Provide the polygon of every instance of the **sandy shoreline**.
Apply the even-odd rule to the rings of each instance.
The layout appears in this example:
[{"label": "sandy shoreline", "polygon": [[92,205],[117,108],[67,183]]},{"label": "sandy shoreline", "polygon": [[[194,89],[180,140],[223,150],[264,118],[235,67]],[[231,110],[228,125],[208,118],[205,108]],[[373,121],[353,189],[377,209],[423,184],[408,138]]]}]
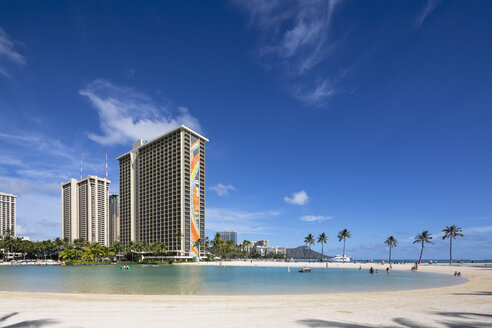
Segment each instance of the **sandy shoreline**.
[{"label": "sandy shoreline", "polygon": [[[266,326],[303,327],[435,327],[481,327],[492,326],[492,267],[481,264],[454,266],[440,265],[421,265],[419,271],[452,274],[455,270],[460,271],[469,281],[460,285],[433,289],[337,294],[293,295],[252,295],[230,296],[207,295],[122,295],[76,294],[9,292],[0,292],[0,326],[27,327],[122,327],[164,327],[174,325],[182,327],[210,326],[219,327],[262,327]],[[224,262],[223,265],[242,265],[255,266],[326,267],[321,263],[247,262]],[[341,264],[329,263],[329,268],[351,267],[358,268],[360,264],[347,263]],[[395,264],[393,270],[409,270],[412,264]],[[387,266],[371,263],[361,265],[366,271],[371,265],[382,270]],[[220,265],[219,262],[181,265]]]}]

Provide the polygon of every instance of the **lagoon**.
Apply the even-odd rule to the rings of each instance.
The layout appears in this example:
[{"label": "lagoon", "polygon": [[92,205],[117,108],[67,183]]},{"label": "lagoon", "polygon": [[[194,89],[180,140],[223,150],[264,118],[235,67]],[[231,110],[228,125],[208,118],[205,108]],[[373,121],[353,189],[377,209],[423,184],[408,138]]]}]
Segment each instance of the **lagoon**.
[{"label": "lagoon", "polygon": [[261,267],[181,265],[170,265],[164,264],[157,267],[146,265],[133,265],[130,270],[121,270],[120,266],[100,265],[76,266],[22,266],[18,267],[0,266],[0,290],[5,291],[47,292],[62,293],[173,295],[235,295],[324,294],[348,292],[366,292],[434,288],[455,285],[467,282],[466,278],[427,272],[415,272],[394,270],[388,276],[383,269],[376,274],[369,274],[367,269],[361,271],[350,268],[313,268],[311,273],[299,273],[297,268],[275,267]]}]

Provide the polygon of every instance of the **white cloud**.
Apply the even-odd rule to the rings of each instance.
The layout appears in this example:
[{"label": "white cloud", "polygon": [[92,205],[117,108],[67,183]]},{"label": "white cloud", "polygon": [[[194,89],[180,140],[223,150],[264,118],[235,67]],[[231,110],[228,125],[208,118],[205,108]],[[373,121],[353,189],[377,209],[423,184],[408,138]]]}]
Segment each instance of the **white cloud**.
[{"label": "white cloud", "polygon": [[31,185],[26,181],[19,179],[14,178],[0,177],[0,191],[16,195],[16,196],[29,192],[31,188]]},{"label": "white cloud", "polygon": [[196,131],[201,133],[201,128],[197,119],[191,115],[187,108],[183,107],[178,107],[175,115],[171,114],[168,109],[155,103],[151,98],[131,88],[116,86],[109,81],[98,79],[91,83],[84,89],[79,91],[80,94],[87,97],[98,112],[100,120],[100,127],[103,133],[101,134],[89,133],[90,139],[103,145],[111,145],[128,143],[139,139],[150,140],[162,134],[183,124]]},{"label": "white cloud", "polygon": [[23,162],[17,158],[13,156],[9,155],[10,156],[4,155],[0,155],[0,164],[7,165],[16,166],[18,167],[23,166]]},{"label": "white cloud", "polygon": [[[254,26],[260,31],[261,44],[258,55],[266,61],[272,60],[273,66],[281,66],[287,75],[291,77],[295,96],[302,101],[310,105],[316,105],[341,91],[334,85],[335,79],[323,77],[313,70],[316,66],[328,58],[336,47],[337,40],[331,29],[333,15],[339,1],[333,0],[315,0],[311,1],[293,0],[278,1],[268,0],[235,0],[234,2],[250,16],[250,24]],[[307,81],[303,78],[308,74],[315,76],[308,76]],[[308,81],[317,81],[313,84]]]},{"label": "white cloud", "polygon": [[270,211],[248,212],[234,209],[216,208],[206,208],[206,225],[208,229],[216,231],[221,230],[234,230],[240,233],[252,233],[262,231],[265,229],[264,223],[266,219],[278,216],[280,213],[276,211]]},{"label": "white cloud", "polygon": [[307,222],[321,222],[326,220],[330,220],[333,218],[330,216],[319,216],[309,215],[307,216],[303,216],[299,219],[302,221]]},{"label": "white cloud", "polygon": [[299,206],[305,205],[307,204],[309,200],[309,196],[307,194],[303,189],[302,191],[296,192],[291,195],[291,197],[286,196],[284,197],[284,201],[290,204],[301,205]]},{"label": "white cloud", "polygon": [[0,57],[4,57],[11,61],[16,63],[19,64],[25,64],[25,60],[24,56],[23,56],[15,50],[15,41],[11,39],[7,33],[1,27],[0,30]]},{"label": "white cloud", "polygon": [[26,134],[4,133],[0,133],[0,137],[10,143],[16,144],[20,146],[24,147],[32,151],[34,150],[42,152],[45,154],[49,154],[70,159],[72,158],[69,147],[66,147],[61,141],[49,137],[36,134]]},{"label": "white cloud", "polygon": [[295,86],[294,91],[294,95],[299,99],[308,104],[312,105],[316,105],[322,103],[326,99],[343,91],[337,87],[335,80],[331,79],[318,79],[313,86],[309,86],[299,85]]},{"label": "white cloud", "polygon": [[441,2],[441,0],[427,0],[422,10],[419,14],[416,19],[416,27],[419,28],[423,23],[427,16],[438,7]]},{"label": "white cloud", "polygon": [[214,191],[220,196],[227,196],[229,193],[229,191],[235,191],[236,189],[234,186],[230,185],[224,185],[219,183],[219,184],[216,185],[209,188]]},{"label": "white cloud", "polygon": [[463,229],[464,234],[467,233],[477,232],[479,233],[488,232],[492,231],[492,226],[481,226],[477,227],[474,227]]},{"label": "white cloud", "polygon": [[[17,42],[11,39],[7,33],[0,26],[0,64],[3,64],[5,62],[11,62],[15,64],[21,65],[25,65],[25,57],[20,54],[15,48]],[[7,78],[11,76],[4,67],[0,66],[0,74]]]}]

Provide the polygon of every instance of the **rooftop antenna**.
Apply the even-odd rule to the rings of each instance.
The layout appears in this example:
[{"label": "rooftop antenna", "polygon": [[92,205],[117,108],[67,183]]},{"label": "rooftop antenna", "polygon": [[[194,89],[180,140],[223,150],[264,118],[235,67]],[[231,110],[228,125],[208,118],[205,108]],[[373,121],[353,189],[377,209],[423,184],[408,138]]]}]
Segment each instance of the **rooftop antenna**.
[{"label": "rooftop antenna", "polygon": [[106,182],[108,179],[108,169],[107,154],[107,150],[106,152]]},{"label": "rooftop antenna", "polygon": [[82,180],[82,154],[80,157],[80,180]]}]

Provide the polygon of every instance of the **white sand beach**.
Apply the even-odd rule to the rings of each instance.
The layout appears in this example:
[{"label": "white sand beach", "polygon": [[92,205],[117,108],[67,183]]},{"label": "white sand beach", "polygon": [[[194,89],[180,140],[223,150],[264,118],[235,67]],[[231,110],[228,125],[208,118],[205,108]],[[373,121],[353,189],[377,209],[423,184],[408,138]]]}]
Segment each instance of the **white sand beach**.
[{"label": "white sand beach", "polygon": [[[457,286],[420,290],[312,295],[205,296],[199,295],[160,296],[150,295],[112,295],[0,292],[0,327],[7,327],[204,327],[350,327],[354,328],[375,327],[492,327],[492,267],[482,264],[455,266],[441,265],[421,265],[418,270],[423,271],[451,274],[456,270],[460,271],[469,281]],[[326,266],[322,263],[246,262],[224,262],[223,265],[290,266]],[[360,264],[344,263],[334,264],[330,263],[328,267],[349,267],[358,268]],[[410,270],[411,264],[394,264],[393,270]],[[362,264],[366,271],[371,265],[383,270],[381,264]],[[186,264],[188,265],[222,265],[219,263]]]}]

